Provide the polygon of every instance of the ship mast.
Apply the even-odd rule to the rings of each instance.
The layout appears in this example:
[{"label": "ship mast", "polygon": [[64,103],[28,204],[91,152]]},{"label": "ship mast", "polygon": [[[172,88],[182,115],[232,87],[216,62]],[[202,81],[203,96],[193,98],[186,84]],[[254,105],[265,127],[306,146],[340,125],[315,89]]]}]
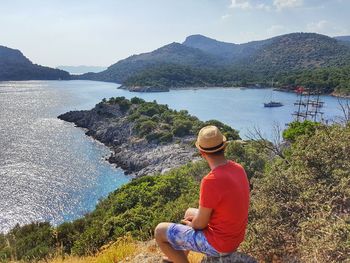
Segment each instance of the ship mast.
[{"label": "ship mast", "polygon": [[[320,91],[318,88],[315,93],[314,91],[313,94],[310,89],[306,89],[302,86],[298,86],[295,91],[299,94],[298,100],[293,104],[299,107],[298,108],[292,115],[296,116],[295,117],[295,121],[300,122],[300,121],[311,120],[315,122],[319,121],[323,121],[323,115],[325,113],[320,111],[324,104],[324,102],[320,101]],[[312,98],[311,96],[316,96],[316,98]]]}]

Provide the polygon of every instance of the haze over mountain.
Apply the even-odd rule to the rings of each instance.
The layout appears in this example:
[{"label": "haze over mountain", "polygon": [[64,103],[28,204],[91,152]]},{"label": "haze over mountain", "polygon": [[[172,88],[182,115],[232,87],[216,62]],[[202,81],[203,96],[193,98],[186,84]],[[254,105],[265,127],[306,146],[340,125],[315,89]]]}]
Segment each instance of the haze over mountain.
[{"label": "haze over mountain", "polygon": [[106,67],[96,66],[92,66],[81,65],[77,66],[58,66],[55,68],[60,69],[68,72],[71,74],[82,74],[90,72],[97,73],[103,71],[107,69]]},{"label": "haze over mountain", "polygon": [[21,51],[3,46],[0,46],[0,80],[4,81],[7,80],[48,80],[69,79],[70,77],[69,73],[65,71],[42,66],[33,63],[27,58],[23,55]]}]

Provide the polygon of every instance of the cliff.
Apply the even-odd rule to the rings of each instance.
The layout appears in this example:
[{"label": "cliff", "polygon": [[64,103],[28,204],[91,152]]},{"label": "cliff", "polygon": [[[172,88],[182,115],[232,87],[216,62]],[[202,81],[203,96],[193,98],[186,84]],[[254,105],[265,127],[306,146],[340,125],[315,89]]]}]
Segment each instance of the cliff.
[{"label": "cliff", "polygon": [[[136,122],[128,119],[130,111],[123,111],[119,104],[99,103],[92,110],[84,111],[72,111],[61,115],[57,118],[74,123],[79,127],[87,129],[86,135],[90,136],[110,147],[113,152],[108,160],[125,170],[127,173],[137,177],[148,174],[161,173],[189,162],[200,158],[194,156],[196,153],[195,147],[191,147],[190,142],[196,138],[192,135],[188,135],[183,137],[177,137],[176,140],[166,143],[158,143],[139,136],[135,128]],[[134,104],[131,108],[134,110],[138,107]]]}]

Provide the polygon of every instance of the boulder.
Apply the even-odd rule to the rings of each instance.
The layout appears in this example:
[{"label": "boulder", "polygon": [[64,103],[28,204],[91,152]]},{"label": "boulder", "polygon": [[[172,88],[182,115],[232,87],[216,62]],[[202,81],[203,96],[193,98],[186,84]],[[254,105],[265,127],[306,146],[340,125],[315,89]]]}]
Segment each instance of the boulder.
[{"label": "boulder", "polygon": [[236,252],[226,256],[218,257],[204,257],[201,262],[202,263],[257,263],[258,261],[252,257],[246,254],[238,252]]}]

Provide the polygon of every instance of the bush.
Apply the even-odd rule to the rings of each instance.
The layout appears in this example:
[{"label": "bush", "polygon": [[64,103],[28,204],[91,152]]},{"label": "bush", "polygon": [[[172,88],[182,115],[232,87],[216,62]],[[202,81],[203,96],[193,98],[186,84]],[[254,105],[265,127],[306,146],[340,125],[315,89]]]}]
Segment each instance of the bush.
[{"label": "bush", "polygon": [[273,257],[279,257],[284,262],[296,261],[303,262],[345,262],[350,249],[350,229],[348,207],[349,209],[350,183],[350,129],[338,126],[317,128],[312,135],[299,137],[291,146],[285,159],[277,158],[270,164],[262,177],[253,179],[254,187],[251,196],[251,205],[248,234],[243,248],[264,261],[271,262]]},{"label": "bush", "polygon": [[145,103],[145,100],[142,99],[137,97],[132,97],[134,98],[131,98],[130,102],[133,104],[141,104]]},{"label": "bush", "polygon": [[50,257],[54,253],[55,249],[55,244],[56,242],[53,229],[49,223],[32,223],[21,227],[18,225],[9,232],[7,236],[9,243],[9,247],[5,248],[5,250],[1,250],[0,253],[3,257],[9,254],[15,255],[18,260],[35,261],[41,259]]},{"label": "bush", "polygon": [[296,121],[289,124],[287,129],[283,131],[283,135],[282,133],[284,139],[292,142],[296,141],[297,137],[305,135],[310,136],[312,136],[320,125],[320,123],[307,120],[306,120],[302,122],[299,122]]},{"label": "bush", "polygon": [[174,122],[172,131],[174,136],[182,137],[186,135],[189,135],[192,128],[192,122],[188,120],[178,119],[177,118]]}]

